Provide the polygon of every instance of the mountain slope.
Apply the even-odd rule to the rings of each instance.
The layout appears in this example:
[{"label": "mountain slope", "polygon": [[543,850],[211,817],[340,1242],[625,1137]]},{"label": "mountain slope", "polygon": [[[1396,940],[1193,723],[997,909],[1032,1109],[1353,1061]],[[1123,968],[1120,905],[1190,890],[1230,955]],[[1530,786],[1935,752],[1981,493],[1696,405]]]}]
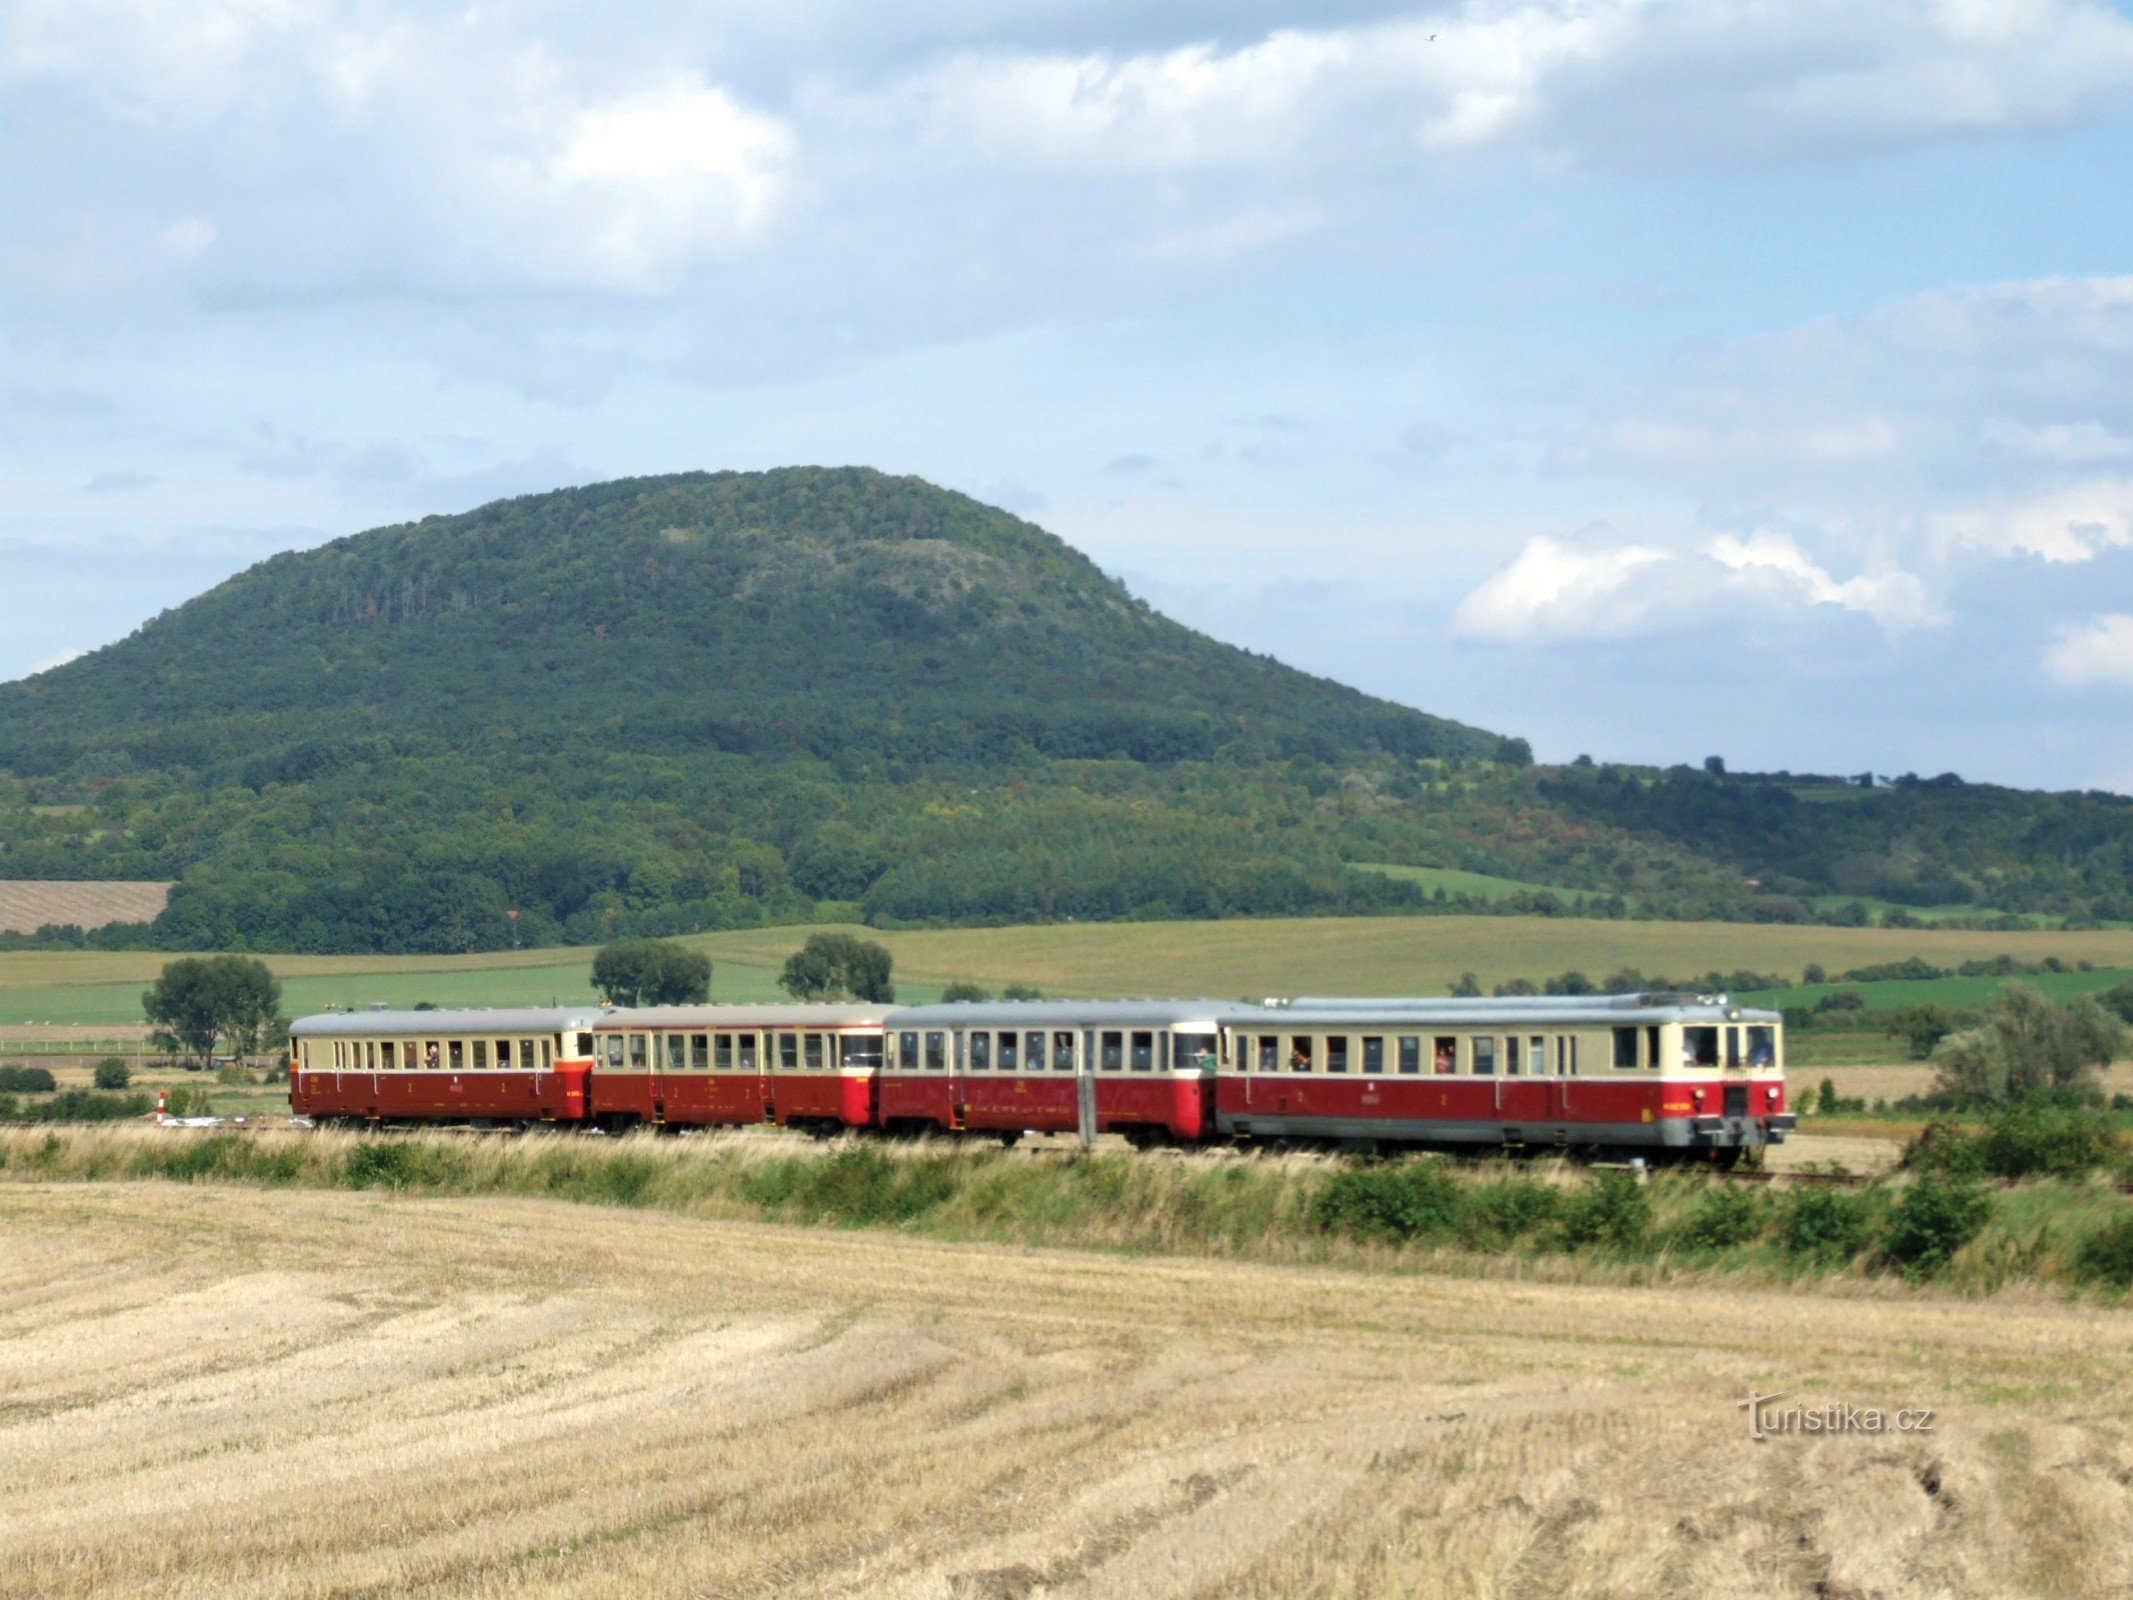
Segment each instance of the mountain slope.
[{"label": "mountain slope", "polygon": [[1219,643],[1152,612],[1056,537],[960,495],[865,470],[793,470],[622,481],[492,504],[465,515],[376,530],[264,562],[93,656],[0,691],[0,745],[19,774],[71,770],[93,751],[248,784],[302,776],[338,759],[351,735],[426,733],[459,740],[509,736],[556,749],[590,738],[606,751],[696,749],[995,762],[1017,753],[1162,761],[1229,753],[1255,759],[1376,749],[1403,756],[1493,756],[1497,737],[1382,701]]}]

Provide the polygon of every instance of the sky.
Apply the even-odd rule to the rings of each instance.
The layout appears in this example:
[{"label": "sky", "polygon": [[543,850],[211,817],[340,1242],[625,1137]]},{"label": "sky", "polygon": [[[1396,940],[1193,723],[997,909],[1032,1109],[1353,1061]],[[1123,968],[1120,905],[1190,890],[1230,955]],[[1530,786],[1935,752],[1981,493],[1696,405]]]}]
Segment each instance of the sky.
[{"label": "sky", "polygon": [[0,0],[0,680],[72,660],[271,553],[504,496],[647,472],[851,463],[918,475],[1030,517],[1190,625],[1389,698],[1530,739],[1541,759],[1725,760],[1736,769],[1940,774],[2032,786],[2133,790],[2133,13],[2098,0],[1483,0],[1438,6],[1262,0],[751,0],[451,7],[357,0]]}]

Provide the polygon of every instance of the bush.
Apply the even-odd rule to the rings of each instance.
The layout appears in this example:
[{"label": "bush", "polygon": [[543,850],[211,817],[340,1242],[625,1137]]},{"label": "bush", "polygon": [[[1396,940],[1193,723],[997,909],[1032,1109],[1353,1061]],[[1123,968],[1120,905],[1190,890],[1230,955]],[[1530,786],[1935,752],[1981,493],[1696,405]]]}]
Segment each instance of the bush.
[{"label": "bush", "polygon": [[1467,1201],[1460,1187],[1429,1160],[1411,1160],[1389,1165],[1347,1169],[1335,1175],[1313,1200],[1312,1215],[1321,1228],[1354,1236],[1408,1240],[1424,1236],[1451,1237],[1463,1232]]},{"label": "bush", "polygon": [[1629,1249],[1642,1243],[1650,1230],[1650,1201],[1643,1186],[1628,1172],[1612,1171],[1602,1174],[1597,1182],[1574,1196],[1561,1209],[1558,1231],[1561,1242],[1570,1249],[1599,1245]]},{"label": "bush", "polygon": [[1965,1133],[1947,1124],[1929,1125],[1905,1154],[1905,1164],[1915,1169],[1959,1176],[2021,1178],[2044,1176],[2078,1177],[2112,1164],[2120,1153],[2117,1138],[2107,1113],[2076,1105],[2055,1105],[2039,1099],[2027,1099],[1989,1117],[1982,1132]]},{"label": "bush", "polygon": [[1861,1197],[1830,1189],[1806,1188],[1790,1191],[1779,1204],[1775,1234],[1782,1249],[1793,1257],[1829,1264],[1850,1259],[1865,1245],[1871,1227],[1867,1202]]},{"label": "bush", "polygon": [[348,1184],[353,1188],[366,1189],[374,1187],[405,1188],[414,1180],[414,1149],[407,1144],[367,1140],[349,1150],[346,1168]]},{"label": "bush", "polygon": [[45,1093],[53,1091],[57,1087],[52,1073],[45,1068],[16,1065],[0,1065],[0,1092],[33,1093]]},{"label": "bush", "polygon": [[118,1057],[107,1057],[97,1063],[93,1071],[93,1082],[96,1089],[112,1091],[126,1088],[131,1080],[131,1072],[126,1062]]},{"label": "bush", "polygon": [[1516,1178],[1476,1186],[1467,1193],[1469,1219],[1464,1241],[1475,1246],[1508,1244],[1538,1229],[1556,1214],[1557,1192],[1530,1179]]},{"label": "bush", "polygon": [[2076,1276],[2086,1281],[2106,1283],[2119,1288],[2133,1287],[2133,1212],[2122,1212],[2117,1218],[2085,1236],[2076,1247],[2073,1264]]},{"label": "bush", "polygon": [[1926,1276],[1941,1269],[1984,1228],[1992,1214],[1992,1199],[1974,1183],[1928,1175],[1912,1184],[1897,1203],[1884,1247],[1888,1257],[1914,1276]]},{"label": "bush", "polygon": [[1707,1189],[1696,1206],[1682,1222],[1678,1232],[1679,1242],[1688,1249],[1721,1250],[1744,1244],[1761,1233],[1767,1220],[1767,1211],[1761,1195],[1743,1185],[1722,1184]]},{"label": "bush", "polygon": [[151,1108],[148,1096],[103,1094],[76,1088],[55,1093],[48,1099],[20,1102],[9,1096],[0,1096],[0,1121],[45,1122],[101,1122],[122,1120],[143,1115]]}]

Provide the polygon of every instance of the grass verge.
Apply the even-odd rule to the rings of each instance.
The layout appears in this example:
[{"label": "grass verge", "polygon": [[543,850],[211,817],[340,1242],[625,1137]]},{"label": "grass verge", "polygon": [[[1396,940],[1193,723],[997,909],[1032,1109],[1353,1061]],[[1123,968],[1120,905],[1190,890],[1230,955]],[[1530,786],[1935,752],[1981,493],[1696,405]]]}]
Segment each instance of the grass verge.
[{"label": "grass verge", "polygon": [[423,1195],[536,1197],[720,1218],[898,1231],[961,1241],[1638,1282],[1726,1276],[1768,1285],[1932,1281],[1969,1293],[2027,1284],[2121,1292],[2133,1281],[2133,1206],[2102,1178],[2052,1178],[1991,1191],[1959,1175],[1915,1177],[1853,1191],[1744,1189],[1689,1171],[1659,1172],[1643,1183],[1627,1172],[1426,1158],[1365,1165],[1312,1157],[1011,1155],[967,1146],[855,1142],[816,1147],[746,1133],[685,1139],[417,1134],[381,1137],[303,1131],[234,1133],[74,1127],[0,1130],[0,1182],[162,1181],[392,1191]]}]

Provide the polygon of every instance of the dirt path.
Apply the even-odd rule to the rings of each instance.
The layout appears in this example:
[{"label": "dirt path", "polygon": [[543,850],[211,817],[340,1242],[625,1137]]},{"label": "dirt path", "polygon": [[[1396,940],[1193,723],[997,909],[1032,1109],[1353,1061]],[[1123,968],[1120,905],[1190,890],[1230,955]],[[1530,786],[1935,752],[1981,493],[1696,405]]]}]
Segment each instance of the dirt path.
[{"label": "dirt path", "polygon": [[[2109,1594],[2133,1580],[2133,1316],[2054,1303],[1602,1289],[1008,1251],[521,1202],[141,1186],[0,1188],[0,1592],[9,1595],[812,1595],[816,1596]],[[1751,1388],[1863,1405],[1935,1408],[1932,1433],[1750,1440],[1738,1403]]]}]

